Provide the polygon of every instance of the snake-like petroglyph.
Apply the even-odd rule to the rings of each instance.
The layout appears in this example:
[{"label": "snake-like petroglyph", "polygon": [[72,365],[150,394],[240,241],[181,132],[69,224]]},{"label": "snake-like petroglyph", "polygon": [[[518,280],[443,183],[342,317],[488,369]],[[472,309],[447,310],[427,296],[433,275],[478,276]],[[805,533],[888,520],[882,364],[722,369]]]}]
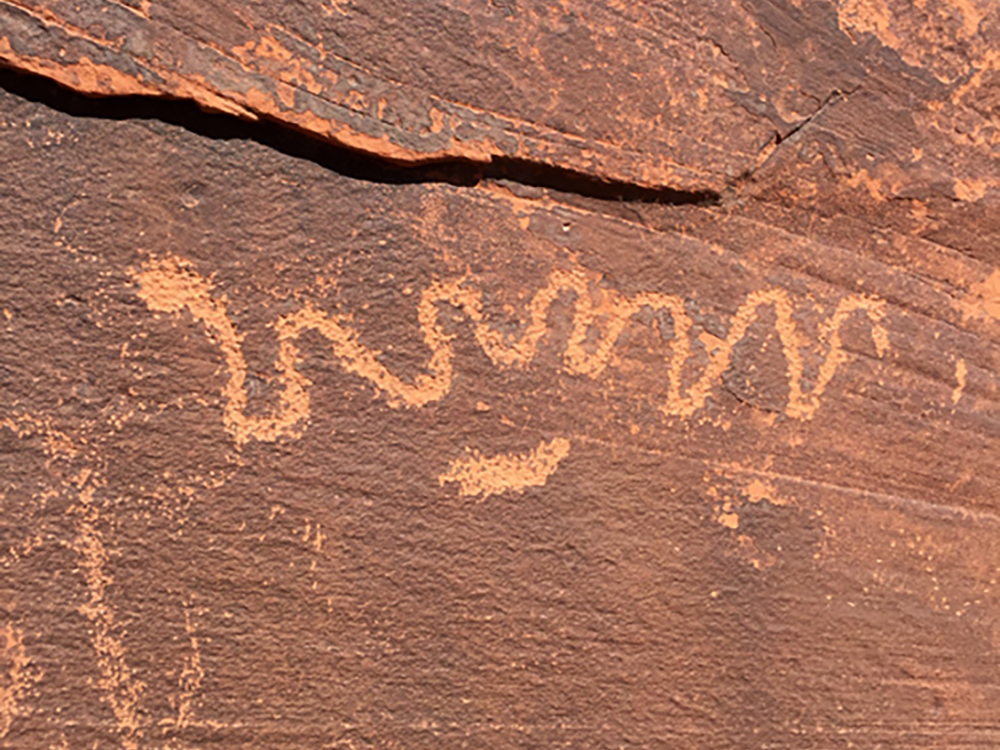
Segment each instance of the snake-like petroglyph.
[{"label": "snake-like petroglyph", "polygon": [[184,260],[172,256],[151,259],[135,274],[140,296],[152,311],[177,314],[186,311],[206,328],[221,349],[229,376],[223,389],[225,426],[238,444],[300,436],[310,414],[308,378],[296,369],[298,338],[311,329],[326,337],[341,368],[370,382],[392,407],[421,407],[442,399],[452,388],[454,361],[452,338],[440,324],[445,306],[461,311],[472,326],[476,342],[497,367],[526,367],[534,360],[549,329],[548,316],[556,301],[572,301],[572,326],[562,357],[568,373],[595,379],[605,373],[621,335],[643,310],[668,313],[673,330],[665,363],[666,395],[659,407],[665,415],[687,418],[701,409],[731,363],[733,351],[765,309],[772,308],[785,362],[789,390],[784,414],[795,419],[812,419],[837,368],[846,361],[840,330],[853,314],[863,314],[871,324],[871,336],[880,357],[888,348],[888,336],[883,324],[885,302],[862,295],[846,295],[818,331],[824,353],[811,388],[804,389],[805,352],[814,344],[799,329],[791,296],[779,287],[750,292],[731,318],[726,338],[713,340],[701,372],[685,387],[682,375],[697,363],[693,346],[695,326],[684,299],[678,296],[651,292],[630,296],[597,286],[584,268],[556,269],[528,303],[522,332],[514,337],[489,326],[481,292],[469,276],[435,280],[423,290],[416,311],[423,342],[431,353],[424,372],[407,381],[390,372],[378,359],[379,352],[363,345],[349,315],[326,313],[309,303],[273,323],[280,344],[275,367],[282,387],[276,407],[269,415],[247,414],[246,367],[240,336],[227,312],[225,297],[217,296],[211,283]]}]

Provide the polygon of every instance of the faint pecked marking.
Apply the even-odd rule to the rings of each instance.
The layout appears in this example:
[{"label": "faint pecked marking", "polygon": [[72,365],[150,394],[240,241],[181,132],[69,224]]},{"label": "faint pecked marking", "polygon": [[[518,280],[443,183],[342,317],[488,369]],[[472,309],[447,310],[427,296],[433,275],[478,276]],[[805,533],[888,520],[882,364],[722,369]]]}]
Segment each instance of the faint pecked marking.
[{"label": "faint pecked marking", "polygon": [[[219,343],[229,376],[223,389],[225,426],[240,446],[251,440],[273,441],[282,436],[298,438],[310,414],[309,380],[295,369],[298,356],[296,341],[304,331],[315,330],[325,337],[345,370],[371,382],[392,407],[421,407],[439,400],[450,391],[453,373],[452,337],[440,325],[441,304],[461,310],[472,324],[475,340],[497,367],[524,367],[533,360],[548,329],[547,318],[553,304],[567,294],[572,295],[573,321],[562,359],[568,372],[596,379],[605,372],[621,334],[634,317],[645,309],[668,312],[674,329],[667,366],[667,397],[659,407],[666,416],[689,417],[702,408],[731,361],[733,349],[746,335],[764,307],[773,309],[785,360],[789,391],[785,414],[794,419],[810,420],[819,408],[821,398],[840,365],[848,360],[841,341],[841,328],[854,313],[863,313],[871,323],[871,335],[879,357],[890,347],[884,325],[885,301],[854,294],[841,299],[832,315],[820,326],[819,338],[827,347],[812,389],[803,390],[803,349],[811,344],[793,319],[794,306],[786,291],[775,288],[750,292],[732,317],[726,339],[717,339],[708,353],[708,363],[691,385],[684,389],[681,376],[691,360],[694,325],[681,296],[646,292],[631,296],[596,287],[585,269],[555,270],[527,304],[528,321],[519,337],[508,336],[488,325],[481,294],[467,277],[433,281],[422,293],[417,312],[423,340],[430,351],[426,371],[407,382],[390,372],[378,359],[379,352],[362,344],[348,314],[328,314],[308,304],[274,323],[280,348],[275,366],[282,387],[277,408],[268,416],[246,415],[246,363],[241,350],[241,338],[228,315],[225,296],[213,297],[213,286],[186,261],[172,256],[148,261],[135,276],[141,297],[152,311],[178,314],[186,310]],[[597,344],[589,349],[586,343],[592,328],[599,333]]]},{"label": "faint pecked marking", "polygon": [[179,693],[177,700],[177,712],[175,724],[178,729],[185,729],[192,724],[194,713],[194,700],[201,688],[205,675],[196,628],[192,621],[190,607],[186,602],[184,606],[185,629],[190,645],[190,651],[184,660],[184,665],[178,678]]},{"label": "faint pecked marking", "polygon": [[[100,529],[99,502],[94,498],[97,491],[106,481],[88,465],[77,473],[64,481],[62,490],[75,498],[67,510],[68,514],[76,517],[74,538],[62,542],[77,555],[78,566],[73,571],[82,573],[88,594],[87,600],[78,605],[77,610],[92,624],[88,631],[100,675],[97,681],[102,700],[111,708],[122,750],[138,750],[142,736],[140,696],[144,688],[127,662],[121,623],[116,620],[114,608],[106,595],[113,582],[108,566],[110,555]],[[54,427],[52,418],[21,414],[0,419],[0,427],[8,429],[21,439],[39,437],[48,460],[46,466],[57,460],[71,460],[80,455],[80,443]],[[23,680],[18,682],[11,671],[11,682],[19,687],[8,695],[0,688],[0,739],[9,729],[9,707],[24,691]],[[18,635],[16,645],[20,651],[20,674],[29,661],[24,654],[22,641]],[[8,653],[11,647],[11,635],[6,637]]]},{"label": "faint pecked marking", "polygon": [[27,711],[21,704],[28,687],[28,680],[25,673],[30,663],[25,651],[23,639],[23,631],[8,622],[0,631],[0,665],[4,665],[4,678],[0,683],[0,739],[4,738],[8,733],[15,718]]},{"label": "faint pecked marking", "polygon": [[124,641],[124,628],[116,618],[114,609],[107,596],[108,590],[113,584],[113,577],[108,570],[109,554],[99,528],[100,517],[94,491],[106,481],[87,468],[71,481],[76,487],[78,502],[69,510],[78,516],[77,534],[70,546],[77,554],[89,595],[88,600],[78,606],[78,611],[90,621],[92,628],[90,634],[100,673],[98,683],[104,700],[112,710],[123,750],[138,750],[144,733],[141,723],[141,711],[140,700],[145,684],[134,676],[134,672],[127,662]]},{"label": "faint pecked marking", "polygon": [[[144,744],[146,729],[150,724],[147,704],[142,699],[146,686],[136,675],[137,671],[129,662],[125,640],[128,630],[118,618],[109,594],[116,584],[109,563],[118,553],[108,546],[102,528],[109,525],[100,510],[108,505],[97,494],[107,486],[107,480],[89,459],[74,475],[60,477],[60,490],[35,496],[44,498],[65,494],[71,501],[66,513],[75,517],[72,538],[57,541],[75,553],[77,562],[72,571],[83,576],[86,587],[86,599],[75,607],[88,621],[87,633],[94,653],[98,675],[96,682],[102,702],[112,711],[119,747],[123,750],[139,750]],[[8,734],[14,719],[32,712],[24,699],[36,695],[29,683],[41,681],[45,673],[34,665],[25,647],[23,631],[9,623],[0,629],[0,741]],[[194,718],[194,708],[205,674],[196,630],[192,621],[189,604],[184,603],[185,627],[191,650],[178,677],[178,694],[167,699],[177,710],[176,719],[158,722],[159,729],[172,725],[177,729],[196,726],[218,729],[225,725],[217,721]],[[46,467],[59,460],[65,470],[65,462],[80,458],[88,441],[79,437],[75,439],[57,429],[51,417],[22,413],[0,418],[0,429],[9,430],[19,438],[39,440],[47,458]],[[25,546],[24,555],[41,544],[41,540]]]},{"label": "faint pecked marking", "polygon": [[953,406],[957,406],[962,397],[965,388],[967,384],[967,377],[968,371],[965,359],[959,358],[956,360],[955,373],[956,385],[952,392],[951,398]]}]

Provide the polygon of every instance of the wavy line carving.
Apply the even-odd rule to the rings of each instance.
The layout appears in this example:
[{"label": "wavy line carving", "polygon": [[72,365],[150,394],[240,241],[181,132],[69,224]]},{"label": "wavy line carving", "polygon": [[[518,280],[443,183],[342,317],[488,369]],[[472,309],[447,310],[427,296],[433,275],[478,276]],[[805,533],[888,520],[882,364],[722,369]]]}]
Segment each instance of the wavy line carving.
[{"label": "wavy line carving", "polygon": [[[238,444],[300,436],[310,413],[308,390],[312,382],[296,369],[298,337],[312,329],[326,338],[343,369],[372,383],[392,407],[421,407],[439,400],[450,391],[453,374],[452,337],[441,327],[440,314],[445,305],[461,311],[472,325],[476,341],[497,367],[526,367],[536,356],[547,331],[550,308],[559,300],[572,299],[572,327],[562,356],[567,372],[596,379],[606,371],[620,336],[636,315],[645,310],[668,313],[674,331],[666,364],[667,396],[660,408],[666,416],[690,417],[704,406],[712,390],[730,364],[734,347],[743,339],[762,309],[773,308],[790,390],[784,413],[791,418],[806,420],[814,417],[826,388],[845,359],[840,330],[851,316],[861,312],[870,322],[873,342],[880,357],[890,346],[884,325],[885,301],[856,294],[841,299],[832,315],[820,326],[819,337],[826,349],[812,389],[804,390],[804,352],[811,344],[793,319],[793,301],[783,289],[773,288],[751,292],[732,317],[726,339],[717,339],[708,353],[708,362],[691,384],[684,388],[682,375],[692,364],[693,322],[681,297],[657,293],[641,293],[633,296],[595,287],[583,269],[555,270],[527,305],[527,322],[519,336],[509,336],[488,325],[481,293],[467,277],[435,281],[422,292],[417,311],[423,341],[431,353],[425,371],[408,382],[392,373],[378,359],[378,353],[362,343],[349,315],[327,313],[308,304],[274,323],[280,348],[275,366],[282,388],[277,407],[270,416],[247,415],[246,366],[241,347],[242,338],[227,313],[225,296],[214,297],[213,285],[184,260],[172,256],[148,261],[136,275],[140,296],[152,311],[176,314],[186,311],[204,325],[221,349],[229,376],[223,389],[225,426]],[[592,330],[598,332],[597,345],[587,345]]]}]

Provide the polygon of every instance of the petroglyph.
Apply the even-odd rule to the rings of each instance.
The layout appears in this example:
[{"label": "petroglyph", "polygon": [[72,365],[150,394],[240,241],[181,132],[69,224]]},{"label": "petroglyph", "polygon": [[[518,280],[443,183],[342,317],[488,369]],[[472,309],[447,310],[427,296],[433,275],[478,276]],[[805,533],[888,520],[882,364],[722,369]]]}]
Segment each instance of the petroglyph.
[{"label": "petroglyph", "polygon": [[4,673],[0,679],[0,740],[6,736],[14,719],[24,711],[22,704],[28,681],[26,671],[29,664],[23,642],[23,632],[8,622],[0,631],[0,665]]},{"label": "petroglyph", "polygon": [[190,653],[185,659],[183,668],[179,677],[179,693],[177,701],[177,709],[176,726],[180,729],[186,729],[192,723],[193,711],[193,703],[201,688],[205,673],[201,659],[201,653],[197,631],[192,621],[190,607],[185,604],[184,610],[185,624],[185,631],[188,636],[190,644]]},{"label": "petroglyph", "polygon": [[488,457],[475,450],[467,450],[468,454],[451,462],[447,471],[438,477],[441,487],[450,482],[460,483],[459,493],[463,496],[482,496],[483,500],[493,495],[509,491],[522,492],[529,487],[543,486],[558,467],[560,463],[570,452],[571,444],[567,438],[558,437],[548,441],[543,441],[534,449],[526,454],[504,454]]},{"label": "petroglyph", "polygon": [[94,500],[97,478],[88,470],[84,470],[76,480],[80,500],[72,510],[79,515],[77,534],[71,546],[77,553],[86,582],[89,598],[78,609],[92,624],[91,637],[101,675],[98,682],[103,698],[114,714],[117,730],[124,750],[136,750],[143,734],[139,718],[139,701],[144,685],[134,678],[125,658],[125,649],[113,609],[107,597],[107,591],[114,580],[107,569],[109,554],[98,528],[99,514]]},{"label": "petroglyph", "polygon": [[[102,699],[109,707],[114,717],[115,727],[123,750],[138,750],[142,737],[140,697],[145,685],[134,677],[132,669],[127,662],[121,627],[106,593],[114,581],[108,569],[109,558],[115,552],[106,546],[101,528],[100,503],[96,496],[107,480],[92,468],[93,459],[85,455],[87,441],[78,436],[74,439],[54,426],[51,418],[22,413],[0,419],[0,428],[6,428],[23,440],[38,439],[47,458],[46,467],[59,459],[66,470],[68,461],[76,460],[79,470],[69,478],[60,481],[57,488],[49,488],[33,495],[36,500],[51,499],[61,494],[73,499],[66,512],[75,518],[72,538],[56,540],[76,554],[79,566],[73,570],[83,574],[88,597],[77,609],[90,623],[89,633],[99,675],[97,683]],[[24,691],[24,671],[30,661],[25,653],[21,632],[9,625],[0,631],[0,645],[6,644],[6,652],[12,663],[9,690],[0,685],[0,738],[9,728],[9,722],[17,711],[17,702]],[[39,540],[25,547],[24,555],[41,544]]]},{"label": "petroglyph", "polygon": [[967,383],[967,366],[964,359],[959,358],[956,362],[955,373],[956,385],[952,393],[952,404],[957,405],[961,399],[962,395]]},{"label": "petroglyph", "polygon": [[246,365],[241,348],[242,337],[237,333],[227,313],[225,296],[213,300],[211,284],[183,261],[174,257],[150,262],[138,278],[141,287],[140,296],[152,310],[176,314],[186,309],[196,321],[201,322],[221,349],[229,376],[222,393],[226,403],[223,417],[226,426],[239,444],[245,443],[252,437],[262,441],[273,441],[282,435],[299,436],[295,426],[308,417],[308,402],[305,391],[308,381],[300,375],[286,358],[288,348],[283,346],[276,366],[281,376],[283,386],[276,418],[246,416]]},{"label": "petroglyph", "polygon": [[408,382],[390,372],[378,359],[379,352],[363,345],[349,315],[324,313],[309,303],[273,324],[280,345],[275,367],[282,388],[276,408],[270,416],[246,415],[246,364],[241,349],[241,338],[227,313],[225,295],[213,296],[213,285],[180,258],[151,259],[135,276],[140,296],[153,311],[175,314],[185,311],[202,324],[221,349],[229,376],[223,389],[225,426],[240,446],[252,439],[271,442],[282,436],[298,438],[311,412],[308,391],[311,382],[295,368],[299,356],[296,342],[303,332],[314,329],[327,339],[342,368],[370,382],[392,407],[422,407],[441,399],[451,390],[453,371],[452,337],[440,325],[443,307],[460,310],[471,324],[476,341],[495,366],[524,368],[534,361],[549,330],[548,317],[557,301],[572,301],[572,325],[562,357],[566,372],[595,379],[605,374],[621,335],[643,310],[668,313],[673,328],[665,369],[667,390],[660,408],[664,415],[689,418],[702,408],[732,361],[733,351],[765,309],[772,309],[785,361],[789,392],[784,414],[794,419],[811,420],[839,366],[848,360],[841,341],[841,329],[855,312],[866,316],[877,353],[882,357],[890,345],[883,323],[885,302],[859,294],[841,298],[832,315],[819,327],[818,338],[825,351],[811,388],[805,389],[805,353],[813,344],[795,322],[792,297],[780,288],[751,291],[731,318],[726,339],[712,339],[707,362],[686,388],[684,375],[697,365],[695,326],[683,297],[649,292],[630,296],[598,286],[594,275],[581,268],[552,270],[545,286],[535,292],[527,306],[527,319],[519,336],[511,336],[489,326],[481,292],[469,276],[434,281],[423,291],[416,311],[423,341],[430,353],[424,372]]}]

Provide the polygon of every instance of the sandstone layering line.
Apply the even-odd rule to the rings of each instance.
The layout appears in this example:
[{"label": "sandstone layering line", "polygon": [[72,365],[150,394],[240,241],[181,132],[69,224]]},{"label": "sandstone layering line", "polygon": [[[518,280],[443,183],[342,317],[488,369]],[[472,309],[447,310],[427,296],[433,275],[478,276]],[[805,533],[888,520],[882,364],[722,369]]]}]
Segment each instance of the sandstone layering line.
[{"label": "sandstone layering line", "polygon": [[[871,336],[880,357],[890,346],[884,325],[885,301],[861,295],[842,297],[832,315],[820,326],[819,338],[827,347],[811,390],[803,389],[804,351],[812,344],[796,325],[792,300],[784,290],[773,288],[750,292],[732,317],[726,338],[713,340],[703,371],[685,388],[681,377],[691,365],[694,324],[682,297],[654,292],[629,296],[595,286],[585,269],[554,270],[526,307],[528,321],[519,337],[512,337],[488,325],[480,291],[469,276],[434,281],[423,292],[416,311],[423,341],[431,353],[424,372],[407,382],[389,371],[378,359],[379,352],[363,345],[349,315],[325,313],[308,303],[274,323],[280,347],[275,365],[282,388],[272,415],[247,415],[246,364],[241,347],[242,340],[227,312],[225,295],[213,297],[214,287],[185,260],[171,256],[150,260],[134,275],[139,287],[139,295],[152,311],[174,314],[186,312],[203,324],[222,352],[229,378],[223,388],[225,426],[238,444],[300,436],[310,413],[308,389],[313,383],[296,369],[298,357],[297,341],[304,331],[315,330],[328,340],[341,368],[370,382],[392,407],[422,407],[442,399],[451,389],[453,374],[453,336],[446,333],[439,322],[442,304],[462,311],[472,325],[476,341],[496,367],[525,367],[537,356],[542,339],[548,332],[548,314],[557,301],[571,296],[574,320],[562,357],[567,372],[596,379],[606,371],[619,338],[637,314],[645,310],[668,312],[673,330],[667,366],[667,394],[659,409],[668,417],[689,418],[703,407],[731,361],[734,349],[765,308],[772,308],[785,362],[789,390],[785,411],[786,416],[806,421],[815,415],[825,390],[847,356],[841,341],[841,328],[854,313],[863,313],[871,323]],[[587,346],[592,330],[598,333],[596,344]]]}]

